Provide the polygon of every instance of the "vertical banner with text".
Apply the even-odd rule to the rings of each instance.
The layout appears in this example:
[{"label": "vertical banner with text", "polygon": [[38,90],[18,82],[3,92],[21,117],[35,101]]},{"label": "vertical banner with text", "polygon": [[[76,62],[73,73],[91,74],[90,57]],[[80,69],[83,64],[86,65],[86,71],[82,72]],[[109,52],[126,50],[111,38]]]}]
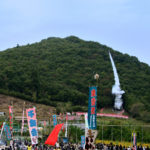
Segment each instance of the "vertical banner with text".
[{"label": "vertical banner with text", "polygon": [[37,126],[37,122],[35,108],[29,108],[31,109],[26,109],[26,112],[28,123],[30,135],[32,144],[33,145],[38,143],[38,135]]},{"label": "vertical banner with text", "polygon": [[85,148],[84,147],[85,143],[85,136],[81,136],[81,147]]},{"label": "vertical banner with text", "polygon": [[89,129],[94,129],[94,131],[97,127],[96,119],[97,113],[96,109],[97,107],[97,87],[90,87],[89,90],[89,95],[88,110],[88,121]]},{"label": "vertical banner with text", "polygon": [[4,126],[4,131],[6,135],[7,139],[7,140],[11,140],[11,135],[10,128],[6,123]]},{"label": "vertical banner with text", "polygon": [[57,124],[57,116],[55,115],[53,115],[53,125],[56,126]]},{"label": "vertical banner with text", "polygon": [[9,112],[10,124],[10,130],[13,131],[13,111],[12,106],[9,106]]}]

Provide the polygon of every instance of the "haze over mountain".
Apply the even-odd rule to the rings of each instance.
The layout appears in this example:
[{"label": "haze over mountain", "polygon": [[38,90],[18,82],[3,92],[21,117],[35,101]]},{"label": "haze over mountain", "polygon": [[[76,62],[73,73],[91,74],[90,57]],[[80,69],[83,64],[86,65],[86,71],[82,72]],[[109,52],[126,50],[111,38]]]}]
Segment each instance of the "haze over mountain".
[{"label": "haze over mountain", "polygon": [[[60,111],[87,111],[89,86],[96,85],[98,86],[98,109],[104,107],[112,108],[114,104],[114,97],[111,93],[112,86],[114,83],[114,79],[113,72],[108,52],[110,51],[115,62],[120,80],[121,88],[126,92],[123,96],[124,106],[125,110],[134,117],[146,121],[150,121],[150,68],[147,64],[139,62],[137,58],[127,54],[123,54],[114,50],[113,49],[95,42],[89,41],[85,41],[73,36],[65,38],[50,38],[40,41],[42,42],[21,46],[17,45],[16,47],[0,52],[0,93],[14,96],[38,103],[48,104],[56,107]],[[97,72],[100,76],[98,83],[94,80],[93,76]],[[66,102],[70,107],[62,108],[58,105]]]}]

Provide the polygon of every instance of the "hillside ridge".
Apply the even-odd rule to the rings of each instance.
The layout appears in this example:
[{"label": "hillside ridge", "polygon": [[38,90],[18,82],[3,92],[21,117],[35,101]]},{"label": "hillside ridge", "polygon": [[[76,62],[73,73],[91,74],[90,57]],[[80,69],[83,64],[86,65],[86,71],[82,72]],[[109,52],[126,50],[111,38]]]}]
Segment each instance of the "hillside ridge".
[{"label": "hillside ridge", "polygon": [[[111,92],[114,81],[114,77],[108,51],[110,51],[116,65],[119,76],[121,87],[125,92],[123,96],[124,104],[124,109],[132,116],[146,121],[150,121],[150,106],[149,102],[150,96],[150,68],[147,64],[139,62],[137,58],[133,56],[129,56],[128,54],[123,54],[97,42],[85,41],[74,36],[72,36],[65,38],[53,38],[53,37],[45,39],[40,42],[21,46],[17,45],[16,47],[0,52],[0,93],[24,99],[40,104],[44,104],[52,106],[56,108],[57,112],[72,111],[87,111],[89,86],[96,85],[98,86],[98,101],[97,105],[98,109],[105,107],[106,108],[113,108],[114,102],[114,97]],[[95,81],[93,77],[95,73],[98,73],[100,77],[98,82]],[[63,103],[64,107],[60,107]]]},{"label": "hillside ridge", "polygon": [[[23,110],[24,107],[24,111],[29,108],[31,108],[35,107],[36,109],[37,118],[41,120],[47,120],[49,121],[50,116],[51,116],[56,113],[56,109],[53,107],[41,104],[38,104],[31,102],[21,99],[10,96],[5,96],[7,95],[0,94],[0,111],[5,113],[5,118],[9,118],[9,106],[13,106],[13,114],[14,118],[19,117],[21,120],[22,116]],[[25,115],[26,117],[26,113],[25,111]]]}]

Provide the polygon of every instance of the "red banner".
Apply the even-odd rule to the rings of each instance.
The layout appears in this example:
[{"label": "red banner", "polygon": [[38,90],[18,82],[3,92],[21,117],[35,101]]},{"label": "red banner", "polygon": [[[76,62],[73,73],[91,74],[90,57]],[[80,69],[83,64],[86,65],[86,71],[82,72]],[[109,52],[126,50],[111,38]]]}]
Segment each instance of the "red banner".
[{"label": "red banner", "polygon": [[54,146],[56,144],[58,137],[59,132],[64,124],[57,124],[50,134],[49,136],[45,142],[45,144],[51,145]]}]

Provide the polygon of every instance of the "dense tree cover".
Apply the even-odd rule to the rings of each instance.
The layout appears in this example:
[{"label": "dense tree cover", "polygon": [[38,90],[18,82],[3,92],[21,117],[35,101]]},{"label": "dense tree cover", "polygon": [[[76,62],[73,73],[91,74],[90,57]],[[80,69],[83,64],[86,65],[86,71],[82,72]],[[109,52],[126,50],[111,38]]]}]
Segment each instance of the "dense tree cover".
[{"label": "dense tree cover", "polygon": [[[65,38],[50,38],[40,41],[42,42],[21,46],[17,45],[16,47],[0,52],[0,93],[11,95],[39,103],[42,103],[54,106],[59,102],[65,102],[70,103],[71,101],[72,107],[68,109],[76,110],[82,106],[80,105],[87,106],[88,102],[88,96],[89,86],[98,85],[98,108],[105,107],[113,107],[113,101],[114,97],[111,93],[112,86],[114,82],[113,72],[108,53],[109,50],[111,52],[117,68],[120,79],[122,89],[126,92],[123,97],[124,101],[124,108],[134,117],[148,121],[150,121],[150,67],[146,64],[139,62],[137,58],[115,51],[111,48],[96,42],[85,41],[73,36]],[[100,76],[98,83],[94,80],[93,76],[97,72]]]}]

